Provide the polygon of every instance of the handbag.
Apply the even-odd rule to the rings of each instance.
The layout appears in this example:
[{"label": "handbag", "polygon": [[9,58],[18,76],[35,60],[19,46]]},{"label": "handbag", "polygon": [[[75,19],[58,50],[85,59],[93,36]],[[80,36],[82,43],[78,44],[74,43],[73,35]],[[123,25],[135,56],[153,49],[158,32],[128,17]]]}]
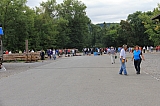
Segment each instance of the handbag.
[{"label": "handbag", "polygon": [[117,56],[115,56],[115,59],[117,59]]}]

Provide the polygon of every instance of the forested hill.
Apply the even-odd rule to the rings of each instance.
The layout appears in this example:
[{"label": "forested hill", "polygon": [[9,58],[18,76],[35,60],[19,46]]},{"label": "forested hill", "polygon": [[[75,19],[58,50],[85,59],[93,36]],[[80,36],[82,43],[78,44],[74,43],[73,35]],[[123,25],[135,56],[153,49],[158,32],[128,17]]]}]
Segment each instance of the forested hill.
[{"label": "forested hill", "polygon": [[[112,25],[119,25],[121,23],[106,23],[107,27],[108,27]],[[100,24],[95,24],[101,27],[104,27],[105,23],[98,23]]]}]

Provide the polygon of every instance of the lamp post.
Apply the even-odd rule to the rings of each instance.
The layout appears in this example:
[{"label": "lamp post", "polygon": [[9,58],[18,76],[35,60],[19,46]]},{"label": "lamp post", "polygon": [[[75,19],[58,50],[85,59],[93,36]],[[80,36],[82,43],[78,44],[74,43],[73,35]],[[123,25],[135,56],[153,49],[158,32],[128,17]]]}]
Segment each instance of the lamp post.
[{"label": "lamp post", "polygon": [[0,24],[0,70],[2,68],[3,58],[3,50],[2,37],[3,35],[2,24]]}]

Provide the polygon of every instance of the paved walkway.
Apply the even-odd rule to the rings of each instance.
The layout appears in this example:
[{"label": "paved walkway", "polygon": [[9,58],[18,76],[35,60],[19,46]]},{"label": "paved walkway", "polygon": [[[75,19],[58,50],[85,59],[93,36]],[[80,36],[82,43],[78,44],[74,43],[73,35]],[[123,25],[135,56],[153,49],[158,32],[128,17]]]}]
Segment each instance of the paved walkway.
[{"label": "paved walkway", "polygon": [[109,56],[105,55],[106,56],[85,56],[79,57],[63,58],[57,61],[53,61],[52,63],[32,69],[28,70],[29,71],[24,72],[4,78],[0,79],[0,106],[160,106],[159,97],[160,99],[160,86],[159,82],[143,71],[141,75],[136,75],[133,66],[132,62],[129,60],[127,64],[127,69],[129,76],[120,75],[118,74],[119,70],[119,62],[120,61],[116,60],[116,64],[111,64]]}]

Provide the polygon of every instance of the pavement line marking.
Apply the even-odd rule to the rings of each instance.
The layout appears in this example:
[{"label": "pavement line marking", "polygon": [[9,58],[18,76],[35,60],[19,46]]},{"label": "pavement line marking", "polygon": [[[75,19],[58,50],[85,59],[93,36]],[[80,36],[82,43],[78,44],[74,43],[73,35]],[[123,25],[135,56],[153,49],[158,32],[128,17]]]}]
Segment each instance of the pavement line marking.
[{"label": "pavement line marking", "polygon": [[[153,75],[151,75],[152,78],[158,80],[156,81],[160,81],[160,79],[156,77]],[[145,74],[150,75],[150,74],[145,71],[144,72]]]}]

